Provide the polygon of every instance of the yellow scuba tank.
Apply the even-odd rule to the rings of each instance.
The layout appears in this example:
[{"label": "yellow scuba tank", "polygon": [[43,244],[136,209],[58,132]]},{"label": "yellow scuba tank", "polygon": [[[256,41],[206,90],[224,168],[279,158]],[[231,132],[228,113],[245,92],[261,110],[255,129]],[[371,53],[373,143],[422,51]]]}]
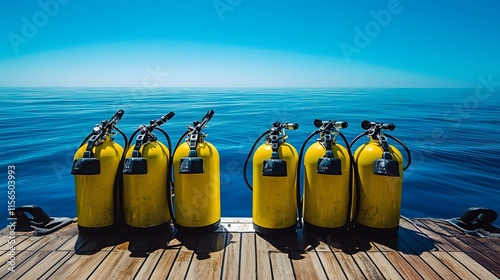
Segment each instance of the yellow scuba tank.
[{"label": "yellow scuba tank", "polygon": [[124,111],[120,110],[108,121],[103,121],[102,124],[98,124],[82,143],[75,154],[71,174],[75,175],[74,179],[75,183],[76,205],[79,232],[83,234],[88,233],[97,233],[101,231],[108,230],[116,223],[119,218],[118,204],[116,200],[119,190],[121,176],[120,169],[122,161],[124,149],[112,139],[113,130],[117,131],[125,138],[125,144],[127,144],[126,136],[114,125],[122,118]]},{"label": "yellow scuba tank", "polygon": [[130,143],[135,135],[140,132],[137,137],[135,145],[129,147],[123,170],[123,208],[125,223],[129,226],[135,228],[149,228],[162,225],[171,221],[170,198],[169,192],[170,184],[169,170],[170,154],[170,150],[163,144],[159,141],[153,132],[155,130],[160,131],[167,139],[170,148],[171,144],[169,135],[159,127],[174,116],[174,112],[170,112],[157,120],[151,121],[149,126],[141,125],[130,138]]},{"label": "yellow scuba tank", "polygon": [[[283,123],[275,122],[272,128],[262,134],[257,140],[249,152],[244,168],[244,178],[247,185],[253,192],[252,199],[252,208],[253,226],[256,232],[260,234],[277,234],[291,232],[295,230],[297,219],[297,213],[298,201],[300,196],[298,187],[296,183],[296,178],[298,163],[298,155],[296,149],[290,144],[285,142],[287,136],[284,129],[291,129],[296,130],[299,125],[294,123]],[[256,145],[265,136],[267,136],[264,143],[256,150],[253,159],[253,170],[252,177],[253,187],[248,183],[246,172],[246,167]]]},{"label": "yellow scuba tank", "polygon": [[[355,187],[355,210],[353,214],[353,221],[356,227],[362,230],[380,230],[388,232],[397,232],[399,225],[402,194],[403,171],[407,169],[411,163],[411,155],[409,150],[405,144],[398,139],[394,137],[382,132],[382,130],[395,130],[395,125],[391,123],[387,124],[365,121],[364,120],[361,125],[366,131],[354,139],[349,146],[352,146],[361,136],[368,135],[369,141],[358,148],[354,153]],[[403,157],[399,150],[393,146],[388,144],[387,137],[392,139],[401,144],[408,154],[408,162],[407,166],[403,167]]]},{"label": "yellow scuba tank", "polygon": [[[309,139],[316,134],[320,132],[320,138],[308,148],[303,159],[304,165],[304,196],[303,200],[304,214],[304,222],[305,228],[317,230],[331,230],[344,228],[349,223],[350,217],[351,182],[351,152],[346,138],[339,130],[348,126],[348,122],[336,121],[323,121],[316,119],[313,124],[319,129],[311,134],[306,140],[302,146],[298,162],[302,158],[303,150]],[[347,149],[336,142],[337,134],[342,137],[347,147]],[[300,178],[300,172],[296,178]],[[300,180],[296,183],[299,184]]]},{"label": "yellow scuba tank", "polygon": [[[193,122],[193,126],[188,126],[188,131],[182,135],[177,144],[173,158],[174,194],[175,199],[174,202],[175,225],[177,229],[187,232],[203,232],[214,231],[219,227],[221,215],[220,188],[220,159],[219,154],[215,146],[204,140],[207,135],[200,132],[212,118],[214,111],[210,109],[200,122]],[[186,135],[187,135],[187,141],[179,145]]]}]

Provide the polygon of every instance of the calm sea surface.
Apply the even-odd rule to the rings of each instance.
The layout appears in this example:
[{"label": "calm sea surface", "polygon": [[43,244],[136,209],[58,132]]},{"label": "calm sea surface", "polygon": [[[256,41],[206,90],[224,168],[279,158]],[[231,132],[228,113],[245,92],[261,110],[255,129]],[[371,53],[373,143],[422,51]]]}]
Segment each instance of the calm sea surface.
[{"label": "calm sea surface", "polygon": [[[108,119],[120,108],[126,113],[117,126],[129,136],[137,127],[174,110],[176,117],[161,127],[169,133],[174,144],[186,130],[186,125],[200,119],[211,108],[216,113],[204,131],[209,134],[206,140],[217,146],[221,159],[221,181],[222,215],[226,217],[242,216],[251,218],[251,193],[244,184],[242,173],[244,161],[251,146],[259,135],[269,128],[274,121],[300,123],[300,129],[288,132],[289,142],[299,150],[306,137],[315,130],[313,123],[314,118],[349,121],[349,127],[343,131],[349,141],[364,131],[359,127],[362,120],[394,123],[398,127],[391,134],[406,143],[413,155],[413,163],[404,175],[402,214],[409,217],[440,217],[447,218],[460,216],[469,206],[489,207],[500,213],[500,145],[498,139],[500,95],[484,91],[477,95],[474,89],[167,89],[89,88],[0,88],[0,126],[2,130],[0,141],[0,171],[4,174],[0,201],[4,201],[0,216],[0,226],[7,224],[7,184],[8,165],[16,165],[16,206],[35,204],[46,210],[50,216],[76,216],[73,177],[70,173],[73,155],[83,139],[100,120]],[[367,139],[363,138],[357,142],[356,147]]]}]

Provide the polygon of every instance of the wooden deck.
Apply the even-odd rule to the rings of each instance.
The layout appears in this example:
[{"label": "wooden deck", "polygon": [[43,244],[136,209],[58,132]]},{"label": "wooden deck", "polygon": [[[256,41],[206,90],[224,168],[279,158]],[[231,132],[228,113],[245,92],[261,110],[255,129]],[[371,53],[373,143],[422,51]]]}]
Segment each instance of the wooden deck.
[{"label": "wooden deck", "polygon": [[259,236],[251,230],[251,219],[225,219],[218,232],[197,236],[181,236],[171,226],[150,233],[118,232],[114,235],[90,238],[79,235],[75,223],[55,233],[40,237],[27,233],[16,232],[15,263],[15,272],[9,272],[10,245],[8,228],[0,231],[0,279],[196,279],[491,279],[500,279],[500,238],[478,238],[467,236],[446,223],[430,219],[413,219],[401,218],[399,235],[395,237],[374,237],[354,233],[338,235],[306,235],[300,230],[293,236],[272,238]]}]

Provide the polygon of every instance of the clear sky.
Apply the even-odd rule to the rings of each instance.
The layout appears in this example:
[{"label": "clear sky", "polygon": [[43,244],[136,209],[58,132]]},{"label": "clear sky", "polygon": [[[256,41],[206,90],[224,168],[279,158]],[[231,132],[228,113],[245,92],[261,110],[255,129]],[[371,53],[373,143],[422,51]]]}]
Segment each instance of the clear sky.
[{"label": "clear sky", "polygon": [[457,0],[390,0],[372,1],[350,0],[337,1],[275,0],[185,0],[181,1],[159,0],[127,1],[109,0],[3,0],[0,5],[0,86],[139,86],[164,87],[175,86],[198,87],[459,87],[475,87],[479,76],[492,75],[494,81],[500,80],[500,0],[475,1]]}]

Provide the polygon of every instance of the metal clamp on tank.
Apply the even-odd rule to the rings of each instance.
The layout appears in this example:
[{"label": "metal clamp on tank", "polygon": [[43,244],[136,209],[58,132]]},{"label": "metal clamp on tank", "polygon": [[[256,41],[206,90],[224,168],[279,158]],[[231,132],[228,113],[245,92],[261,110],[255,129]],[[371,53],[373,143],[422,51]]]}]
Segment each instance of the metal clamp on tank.
[{"label": "metal clamp on tank", "polygon": [[75,154],[71,173],[74,174],[76,203],[76,209],[78,220],[78,229],[81,234],[98,234],[112,229],[115,224],[120,221],[121,216],[119,197],[122,176],[121,171],[123,167],[124,155],[124,148],[111,137],[115,134],[114,130],[120,133],[124,140],[125,147],[129,144],[126,135],[115,126],[121,119],[125,111],[119,109],[109,121],[102,121],[102,123],[95,126],[92,132],[83,140]]},{"label": "metal clamp on tank", "polygon": [[333,157],[332,146],[332,138],[332,132],[334,135],[333,140],[335,141],[336,137],[334,136],[338,135],[338,129],[348,127],[348,123],[344,121],[322,121],[318,119],[314,119],[314,126],[318,128],[318,132],[320,133],[320,139],[318,139],[319,143],[325,147],[325,153],[324,157],[318,159],[317,170],[317,174],[342,175],[341,161],[337,158]]},{"label": "metal clamp on tank", "polygon": [[[123,214],[126,225],[135,229],[142,229],[153,228],[164,225],[170,222],[173,218],[171,207],[170,176],[169,172],[171,163],[171,141],[167,132],[160,128],[161,125],[169,121],[176,113],[170,112],[156,120],[152,120],[149,125],[140,125],[130,138],[130,143],[138,133],[135,145],[127,147],[126,158],[123,170],[123,193],[122,197],[123,205]],[[153,131],[158,131],[166,137],[168,147],[159,141]]]},{"label": "metal clamp on tank", "polygon": [[204,139],[208,135],[201,132],[214,115],[214,110],[209,110],[202,119],[201,121],[195,121],[192,126],[188,126],[188,130],[179,138],[174,150],[171,171],[173,174],[174,203],[173,204],[174,223],[177,230],[182,233],[195,233],[210,232],[215,230],[219,227],[221,216],[220,189],[220,156],[215,146]]},{"label": "metal clamp on tank", "polygon": [[184,174],[189,174],[204,173],[204,169],[203,158],[197,156],[196,150],[199,142],[204,140],[203,139],[208,135],[200,132],[211,119],[214,114],[214,110],[209,110],[200,122],[197,121],[193,122],[193,126],[188,126],[188,135],[187,142],[190,149],[188,157],[183,157],[180,162],[179,173]]},{"label": "metal clamp on tank", "polygon": [[[96,124],[92,132],[82,143],[80,146],[81,148],[88,139],[88,143],[85,152],[83,153],[83,157],[75,159],[72,167],[71,174],[78,175],[93,175],[100,174],[101,170],[100,162],[94,155],[92,151],[94,147],[101,145],[105,139],[109,139],[112,135],[116,135],[111,131],[115,129],[124,135],[119,129],[115,127],[116,123],[121,119],[124,113],[124,110],[119,110],[109,121],[103,120],[101,124]],[[126,136],[125,139],[126,142]]]},{"label": "metal clamp on tank", "polygon": [[[397,232],[399,225],[402,194],[403,176],[403,171],[407,169],[411,163],[411,155],[409,149],[403,142],[387,133],[383,132],[383,130],[393,131],[396,127],[393,123],[383,124],[385,123],[371,122],[366,120],[361,123],[361,126],[365,131],[354,139],[350,144],[351,148],[357,140],[364,136],[368,136],[369,141],[363,144],[356,149],[353,156],[355,160],[354,168],[355,182],[354,181],[355,191],[354,210],[352,215],[355,228],[362,230],[373,231],[381,231],[389,233],[393,233]],[[400,151],[394,146],[389,144],[387,137],[399,143],[407,151],[407,163],[404,167],[404,158]]]},{"label": "metal clamp on tank", "polygon": [[[252,208],[253,226],[256,232],[260,234],[280,234],[293,233],[295,229],[297,221],[297,206],[299,199],[297,190],[296,177],[298,166],[298,156],[297,152],[293,146],[285,141],[287,139],[286,130],[290,129],[295,130],[300,126],[295,123],[285,123],[275,122],[271,128],[260,135],[251,148],[245,162],[243,169],[243,174],[245,182],[249,189],[252,190]],[[249,183],[246,169],[253,153],[252,185]],[[265,141],[255,150],[256,145],[265,137]]]},{"label": "metal clamp on tank", "polygon": [[281,144],[284,143],[287,138],[286,131],[285,129],[290,129],[295,130],[300,126],[295,123],[283,123],[275,122],[272,127],[269,131],[269,135],[266,139],[266,143],[270,143],[272,148],[271,159],[265,159],[263,163],[262,176],[287,176],[287,163],[284,159],[280,159],[279,156],[278,151]]},{"label": "metal clamp on tank", "polygon": [[[318,129],[313,132],[307,137],[302,146],[299,155],[299,166],[303,163],[304,170],[303,189],[303,198],[298,201],[299,209],[299,223],[304,213],[304,229],[325,232],[344,229],[348,224],[350,217],[350,199],[352,195],[351,188],[352,178],[351,174],[352,164],[351,152],[348,141],[344,135],[339,129],[348,128],[348,123],[344,121],[323,121],[319,119],[314,119],[314,126]],[[316,142],[309,146],[304,156],[304,151],[307,144],[310,139],[319,133],[320,135]],[[300,189],[301,179],[300,172],[297,172],[297,197],[300,198]],[[337,142],[338,135],[342,138],[346,146],[345,148]]]},{"label": "metal clamp on tank", "polygon": [[378,159],[374,161],[374,174],[378,175],[393,176],[400,176],[399,167],[399,162],[396,160],[394,160],[389,149],[389,145],[386,137],[381,129],[393,131],[397,127],[391,123],[387,124],[367,121],[366,119],[361,123],[361,127],[366,130],[368,135],[374,140],[378,141],[382,149],[383,149],[382,158]]},{"label": "metal clamp on tank", "polygon": [[141,133],[137,137],[132,156],[126,158],[123,171],[124,174],[148,174],[147,161],[141,154],[140,148],[154,141],[157,141],[157,136],[152,132],[156,129],[163,133],[167,139],[170,148],[171,142],[169,136],[159,127],[163,124],[169,121],[176,114],[172,111],[167,114],[163,116],[156,120],[151,120],[149,126],[142,125],[138,128],[130,138],[129,142],[131,143],[136,134],[139,132]]}]

